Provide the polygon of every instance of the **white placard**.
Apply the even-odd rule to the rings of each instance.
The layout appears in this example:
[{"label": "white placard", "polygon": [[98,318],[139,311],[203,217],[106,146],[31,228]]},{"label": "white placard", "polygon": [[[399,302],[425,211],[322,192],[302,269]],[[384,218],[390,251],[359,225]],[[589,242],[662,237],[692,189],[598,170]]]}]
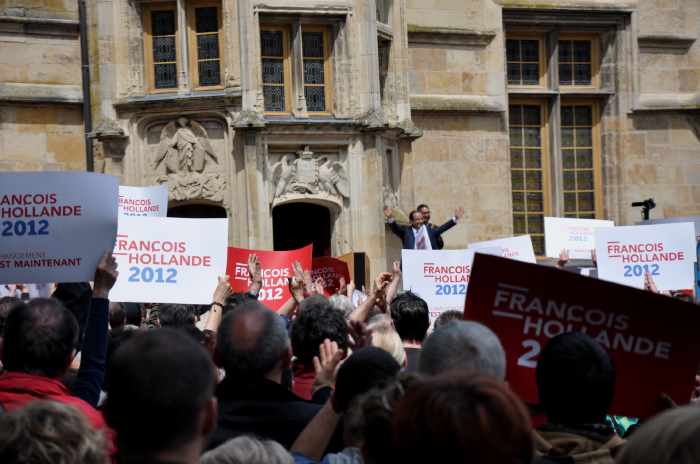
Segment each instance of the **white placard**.
[{"label": "white placard", "polygon": [[402,254],[402,273],[404,290],[410,290],[422,298],[427,302],[430,312],[431,323],[443,312],[450,310],[456,310],[463,311],[474,254],[474,250],[413,250],[403,249]]},{"label": "white placard", "polygon": [[696,246],[694,223],[666,224],[596,229],[595,236],[598,272],[598,278],[643,289],[645,272],[649,272],[659,291],[694,289],[694,263],[696,259]]},{"label": "white placard", "polygon": [[491,250],[496,247],[501,247],[501,256],[512,259],[525,262],[536,263],[536,260],[530,235],[523,235],[521,236],[505,238],[473,243],[468,246],[469,250],[478,251],[484,250],[484,254],[493,254]]},{"label": "white placard", "polygon": [[118,180],[115,176],[82,172],[23,172],[19,173],[0,173],[0,283],[84,282],[92,280],[100,257],[114,246],[117,223]]},{"label": "white placard", "polygon": [[139,217],[122,217],[119,221],[119,227],[114,252],[119,268],[119,279],[110,293],[110,300],[125,302],[199,304],[209,304],[217,284],[217,277],[225,275],[227,260],[228,219],[194,219]]},{"label": "white placard", "polygon": [[695,226],[696,238],[700,243],[700,216],[687,216],[685,217],[676,217],[656,219],[652,219],[644,221],[638,222],[637,224],[641,225],[662,224],[684,222],[692,222]]},{"label": "white placard", "polygon": [[119,186],[119,216],[140,216],[163,217],[167,217],[168,193],[167,185],[161,185],[145,187]]},{"label": "white placard", "polygon": [[599,228],[604,227],[614,227],[614,221],[604,220],[571,218],[549,217],[544,217],[545,237],[545,244],[546,256],[553,258],[558,258],[562,250],[568,250],[570,259],[591,259],[591,252],[595,248],[594,231]]}]

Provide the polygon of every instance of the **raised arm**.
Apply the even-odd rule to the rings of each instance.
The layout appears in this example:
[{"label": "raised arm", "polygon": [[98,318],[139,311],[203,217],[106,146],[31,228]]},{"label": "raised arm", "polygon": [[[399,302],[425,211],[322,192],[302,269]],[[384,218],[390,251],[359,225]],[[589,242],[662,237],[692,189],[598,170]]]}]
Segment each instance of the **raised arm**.
[{"label": "raised arm", "polygon": [[260,265],[258,257],[254,254],[250,254],[248,258],[248,270],[251,281],[248,291],[248,293],[256,297],[257,298],[262,287],[262,274]]},{"label": "raised arm", "polygon": [[390,281],[386,289],[386,306],[388,307],[396,296],[398,292],[399,286],[401,279],[402,275],[400,262],[397,261],[393,262],[393,267]]},{"label": "raised arm", "polygon": [[98,264],[94,278],[94,285],[90,310],[88,317],[81,353],[81,361],[75,382],[72,389],[72,394],[82,399],[93,406],[97,407],[104,379],[108,334],[109,304],[109,292],[115,283],[118,276],[117,264],[110,251],[105,253]]},{"label": "raised arm", "polygon": [[[302,431],[293,444],[291,449],[292,453],[297,453],[316,462],[320,460],[332,437],[338,424],[340,416],[334,409],[330,399]],[[335,383],[335,377],[338,367],[344,356],[344,352],[338,348],[335,342],[325,339],[320,346],[320,358],[315,356],[313,360],[316,373],[316,380],[313,385],[317,388],[332,387]]]},{"label": "raised arm", "polygon": [[218,277],[218,283],[213,295],[212,302],[207,318],[204,330],[209,330],[216,333],[221,323],[225,301],[227,297],[231,295],[232,291],[230,284],[229,275]]}]

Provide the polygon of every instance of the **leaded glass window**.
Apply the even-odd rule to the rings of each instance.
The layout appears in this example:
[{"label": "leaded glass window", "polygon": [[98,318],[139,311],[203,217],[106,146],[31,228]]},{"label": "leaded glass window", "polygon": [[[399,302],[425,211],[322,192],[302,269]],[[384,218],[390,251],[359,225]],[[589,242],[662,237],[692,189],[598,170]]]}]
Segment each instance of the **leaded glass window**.
[{"label": "leaded glass window", "polygon": [[593,57],[593,42],[590,40],[560,40],[558,44],[559,70],[559,78],[560,84],[567,86],[574,85],[588,86],[592,85],[594,64]]},{"label": "leaded glass window", "polygon": [[327,34],[325,30],[304,30],[302,34],[304,93],[308,112],[327,112],[326,66],[327,52]]},{"label": "leaded glass window", "polygon": [[510,146],[513,216],[514,234],[530,234],[536,254],[544,254],[544,231],[545,199],[545,176],[546,172],[543,151],[543,145],[544,106],[537,104],[518,104],[509,106]]},{"label": "leaded glass window", "polygon": [[265,29],[261,30],[261,41],[262,75],[264,103],[264,108],[266,112],[275,112],[279,113],[288,111],[288,101],[287,97],[286,86],[288,43],[288,34],[286,29],[277,28],[275,29]]},{"label": "leaded glass window", "polygon": [[509,85],[533,85],[537,86],[542,85],[542,63],[543,57],[541,53],[541,39],[506,39],[507,76]]},{"label": "leaded glass window", "polygon": [[177,88],[177,40],[176,35],[177,31],[176,14],[174,9],[168,10],[152,10],[150,16],[150,23],[153,75],[153,86],[156,90]]},{"label": "leaded glass window", "polygon": [[563,172],[564,210],[565,217],[582,218],[595,218],[596,209],[595,203],[594,134],[594,108],[591,104],[575,105],[562,104],[561,109],[561,151]]},{"label": "leaded glass window", "polygon": [[194,45],[196,56],[196,67],[197,87],[218,86],[222,84],[221,73],[220,36],[220,27],[219,8],[215,6],[194,7]]}]

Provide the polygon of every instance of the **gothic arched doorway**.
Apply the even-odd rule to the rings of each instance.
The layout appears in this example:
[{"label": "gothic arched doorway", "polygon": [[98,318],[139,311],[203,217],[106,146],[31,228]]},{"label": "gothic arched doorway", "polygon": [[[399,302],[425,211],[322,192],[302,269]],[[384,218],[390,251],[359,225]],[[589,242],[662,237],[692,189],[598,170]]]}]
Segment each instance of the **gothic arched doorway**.
[{"label": "gothic arched doorway", "polygon": [[226,218],[227,216],[226,210],[221,206],[209,204],[185,204],[183,205],[173,206],[168,209],[168,217],[187,218]]},{"label": "gothic arched doorway", "polygon": [[316,204],[306,203],[290,203],[277,206],[273,209],[273,224],[274,250],[288,250],[300,248],[309,244],[313,243],[313,256],[331,256],[331,215],[328,208]]}]

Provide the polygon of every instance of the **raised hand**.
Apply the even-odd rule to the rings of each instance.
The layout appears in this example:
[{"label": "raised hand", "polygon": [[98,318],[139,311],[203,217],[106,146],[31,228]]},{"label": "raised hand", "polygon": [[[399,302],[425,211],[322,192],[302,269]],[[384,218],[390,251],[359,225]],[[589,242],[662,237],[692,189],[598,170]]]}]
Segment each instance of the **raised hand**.
[{"label": "raised hand", "polygon": [[229,277],[228,275],[218,277],[218,283],[213,294],[213,298],[212,299],[213,303],[217,303],[223,305],[227,297],[231,295],[232,293]]},{"label": "raised hand", "polygon": [[262,282],[261,266],[260,268],[259,258],[254,254],[250,254],[248,257],[248,266],[249,278],[254,282]]},{"label": "raised hand", "polygon": [[393,211],[392,208],[386,207],[384,207],[383,212],[386,219],[390,219],[393,215]]},{"label": "raised hand", "polygon": [[455,209],[454,215],[457,220],[461,220],[463,218],[465,211],[463,207],[459,207]]},{"label": "raised hand", "polygon": [[112,254],[112,251],[107,251],[101,258],[96,269],[94,278],[93,295],[94,298],[104,298],[108,300],[109,292],[115,284],[119,274],[117,270],[117,263]]},{"label": "raised hand", "polygon": [[560,252],[557,264],[557,267],[562,268],[564,268],[570,259],[569,252],[567,249],[562,249]]},{"label": "raised hand", "polygon": [[344,351],[338,348],[338,344],[327,339],[319,346],[319,357],[314,356],[313,361],[314,367],[316,374],[316,378],[314,382],[314,390],[326,386],[334,386],[338,367],[345,356]]}]

